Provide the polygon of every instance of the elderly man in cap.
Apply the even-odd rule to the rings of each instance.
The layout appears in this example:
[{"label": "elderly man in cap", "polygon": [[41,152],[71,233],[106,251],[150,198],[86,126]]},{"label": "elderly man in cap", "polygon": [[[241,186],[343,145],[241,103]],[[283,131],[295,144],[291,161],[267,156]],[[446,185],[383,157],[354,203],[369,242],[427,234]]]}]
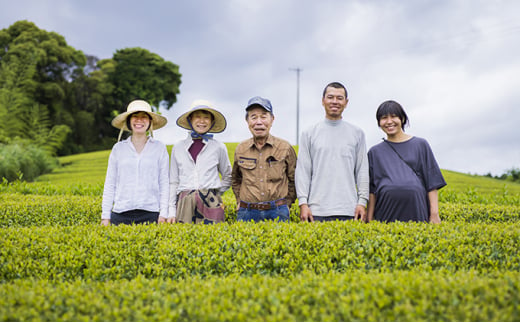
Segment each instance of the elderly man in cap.
[{"label": "elderly man in cap", "polygon": [[213,224],[225,221],[225,214],[221,196],[231,186],[231,167],[226,146],[222,143],[214,139],[212,133],[220,133],[226,129],[226,120],[222,114],[213,107],[211,102],[204,100],[197,100],[192,103],[191,109],[178,118],[177,125],[190,131],[186,139],[182,140],[174,145],[171,155],[170,176],[169,222]]},{"label": "elderly man in cap", "polygon": [[260,97],[254,97],[249,100],[246,109],[246,120],[253,137],[242,142],[236,147],[232,175],[232,188],[237,200],[237,221],[253,221],[257,222],[266,220],[289,221],[289,208],[296,199],[295,185],[294,181],[296,162],[296,154],[292,146],[286,141],[270,134],[270,130],[274,120],[273,109],[270,101]]}]

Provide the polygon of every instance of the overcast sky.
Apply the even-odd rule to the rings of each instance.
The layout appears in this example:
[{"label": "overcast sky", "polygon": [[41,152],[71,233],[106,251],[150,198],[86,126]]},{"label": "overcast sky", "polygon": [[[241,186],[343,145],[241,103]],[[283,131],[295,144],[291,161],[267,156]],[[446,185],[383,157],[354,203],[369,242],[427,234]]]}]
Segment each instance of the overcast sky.
[{"label": "overcast sky", "polygon": [[324,86],[331,81],[339,81],[347,87],[350,100],[343,118],[365,130],[368,148],[380,142],[384,134],[377,126],[375,111],[384,100],[392,99],[402,104],[411,119],[407,133],[428,139],[441,168],[466,173],[499,175],[513,167],[520,168],[520,1],[466,0],[358,0],[149,0],[145,1],[111,0],[68,1],[64,0],[0,0],[0,30],[19,20],[29,20],[42,29],[62,34],[70,46],[101,59],[110,58],[116,50],[131,47],[142,47],[179,66],[183,77],[178,100],[169,111],[162,111],[170,122],[154,135],[168,145],[186,137],[187,132],[177,127],[175,121],[197,99],[208,99],[227,117],[228,129],[214,138],[224,142],[238,142],[250,137],[244,117],[248,98],[258,95],[271,99],[276,117],[271,133],[296,144],[296,68],[300,68],[299,132],[325,117],[321,97]]}]

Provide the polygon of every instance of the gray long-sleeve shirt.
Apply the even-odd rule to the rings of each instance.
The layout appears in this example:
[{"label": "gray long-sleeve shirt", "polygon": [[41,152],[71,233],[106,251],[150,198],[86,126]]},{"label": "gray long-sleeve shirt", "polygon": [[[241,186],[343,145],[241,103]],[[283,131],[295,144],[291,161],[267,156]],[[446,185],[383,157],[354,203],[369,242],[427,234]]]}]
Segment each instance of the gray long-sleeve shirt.
[{"label": "gray long-sleeve shirt", "polygon": [[299,205],[308,204],[313,215],[320,216],[347,215],[355,216],[355,208],[357,204],[366,205],[368,200],[369,192],[369,185],[368,162],[365,137],[364,133],[360,128],[342,120],[335,121],[326,119],[303,132],[300,140],[295,179],[296,188]]}]

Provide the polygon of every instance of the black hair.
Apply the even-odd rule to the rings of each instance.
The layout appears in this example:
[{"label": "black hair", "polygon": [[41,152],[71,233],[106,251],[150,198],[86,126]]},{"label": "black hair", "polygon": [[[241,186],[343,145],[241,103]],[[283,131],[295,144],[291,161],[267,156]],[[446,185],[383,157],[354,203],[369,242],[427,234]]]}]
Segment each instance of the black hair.
[{"label": "black hair", "polygon": [[395,101],[391,100],[387,100],[380,105],[377,110],[376,114],[376,118],[379,126],[381,119],[385,116],[390,115],[394,115],[398,117],[401,121],[401,126],[403,130],[409,121],[408,117],[406,113],[400,104]]},{"label": "black hair", "polygon": [[342,84],[338,82],[331,82],[325,87],[323,91],[323,95],[322,98],[325,98],[326,92],[328,87],[331,87],[339,89],[343,89],[345,93],[345,98],[348,98],[348,93],[346,87]]},{"label": "black hair", "polygon": [[150,121],[149,125],[147,129],[147,131],[149,130],[152,124],[153,120],[151,116],[146,112],[142,111],[137,111],[128,115],[126,119],[126,123],[127,129],[131,131],[132,130],[130,122],[131,117],[136,114],[140,112],[145,112],[148,117]]}]

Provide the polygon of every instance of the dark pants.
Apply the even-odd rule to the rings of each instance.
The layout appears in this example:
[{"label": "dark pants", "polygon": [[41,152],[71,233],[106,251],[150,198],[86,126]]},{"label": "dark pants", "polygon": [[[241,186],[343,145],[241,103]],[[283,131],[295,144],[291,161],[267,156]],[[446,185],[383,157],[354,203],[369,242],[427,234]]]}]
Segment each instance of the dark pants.
[{"label": "dark pants", "polygon": [[132,210],[120,213],[111,212],[111,217],[110,221],[112,225],[127,224],[145,224],[156,223],[158,222],[159,212],[153,212],[142,210]]},{"label": "dark pants", "polygon": [[313,216],[314,220],[315,221],[319,222],[336,221],[342,221],[353,220],[354,218],[354,216]]}]

